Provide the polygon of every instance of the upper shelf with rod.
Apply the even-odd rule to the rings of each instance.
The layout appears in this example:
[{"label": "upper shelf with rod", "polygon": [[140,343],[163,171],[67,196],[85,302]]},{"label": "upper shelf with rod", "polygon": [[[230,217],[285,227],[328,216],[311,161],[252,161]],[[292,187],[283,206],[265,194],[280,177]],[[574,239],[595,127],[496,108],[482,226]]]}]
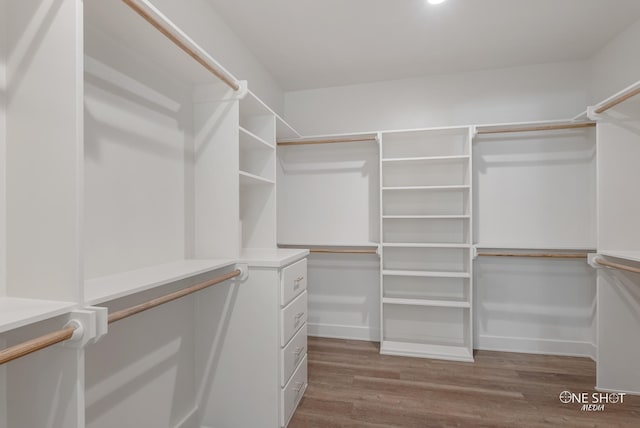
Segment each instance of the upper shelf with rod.
[{"label": "upper shelf with rod", "polygon": [[616,94],[594,106],[589,108],[588,112],[590,116],[601,114],[602,114],[627,101],[639,95],[640,95],[640,80]]},{"label": "upper shelf with rod", "polygon": [[243,89],[241,82],[221,65],[202,47],[157,8],[147,0],[87,0],[84,6],[85,26],[90,36],[86,38],[85,43],[100,43],[101,38],[107,37],[127,46],[133,51],[140,53],[142,52],[163,70],[185,81],[193,84],[220,81],[236,92]]}]

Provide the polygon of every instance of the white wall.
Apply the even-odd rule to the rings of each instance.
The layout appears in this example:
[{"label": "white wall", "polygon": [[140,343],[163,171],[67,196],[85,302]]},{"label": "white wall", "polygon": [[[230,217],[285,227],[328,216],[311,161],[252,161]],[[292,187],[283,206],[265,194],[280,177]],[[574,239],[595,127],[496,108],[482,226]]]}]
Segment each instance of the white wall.
[{"label": "white wall", "polygon": [[572,117],[585,110],[588,100],[588,80],[589,74],[584,62],[562,63],[447,75],[429,76],[422,78],[382,82],[340,87],[291,92],[285,94],[285,119],[302,134],[316,134],[365,131],[519,121],[556,119]]},{"label": "white wall", "polygon": [[153,4],[157,6],[162,12],[179,26],[185,29],[192,38],[212,55],[217,61],[237,78],[249,81],[249,89],[265,102],[268,106],[278,113],[283,114],[283,93],[279,86],[272,76],[213,8],[207,0],[152,0]]},{"label": "white wall", "polygon": [[640,55],[638,55],[638,47],[640,43],[640,20],[622,32],[592,57],[589,65],[591,69],[591,105],[601,101],[618,92],[628,86],[640,80]]}]

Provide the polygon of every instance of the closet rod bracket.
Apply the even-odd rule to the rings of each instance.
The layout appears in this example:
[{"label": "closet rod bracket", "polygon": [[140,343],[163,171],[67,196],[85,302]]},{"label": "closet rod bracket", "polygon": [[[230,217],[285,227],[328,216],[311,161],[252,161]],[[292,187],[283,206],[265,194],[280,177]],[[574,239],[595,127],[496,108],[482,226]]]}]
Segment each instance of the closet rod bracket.
[{"label": "closet rod bracket", "polygon": [[602,115],[598,113],[596,113],[596,106],[591,106],[587,107],[587,118],[588,116],[589,120],[596,121],[600,120],[602,117]]},{"label": "closet rod bracket", "polygon": [[248,264],[236,264],[236,270],[240,270],[241,274],[236,278],[236,280],[242,282],[248,279],[249,275],[249,268]]},{"label": "closet rod bracket", "polygon": [[241,100],[245,98],[249,92],[247,80],[242,80],[238,81],[239,88],[235,93],[235,97],[239,100]]},{"label": "closet rod bracket", "polygon": [[[70,339],[64,342],[62,346],[66,348],[77,349],[81,349],[90,344],[96,341],[105,334],[107,329],[106,320],[107,308],[101,308],[87,307],[89,308],[77,309],[69,313],[69,321],[65,324],[64,328],[71,327],[76,327]],[[102,323],[99,323],[99,319],[102,319]],[[102,316],[98,314],[103,314]]]},{"label": "closet rod bracket", "polygon": [[475,261],[478,257],[478,250],[477,246],[473,245],[471,248],[472,252],[472,259]]}]

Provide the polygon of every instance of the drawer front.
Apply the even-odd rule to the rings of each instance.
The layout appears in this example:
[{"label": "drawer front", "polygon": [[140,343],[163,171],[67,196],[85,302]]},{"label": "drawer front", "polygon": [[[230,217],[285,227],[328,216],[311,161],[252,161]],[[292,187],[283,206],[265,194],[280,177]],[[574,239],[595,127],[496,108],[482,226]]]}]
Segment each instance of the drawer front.
[{"label": "drawer front", "polygon": [[298,367],[290,380],[282,390],[281,395],[281,426],[284,427],[288,424],[295,410],[307,387],[307,359],[306,355]]},{"label": "drawer front", "polygon": [[307,289],[307,260],[303,259],[291,265],[286,267],[282,270],[281,283],[281,306],[285,306],[298,295]]},{"label": "drawer front", "polygon": [[307,319],[307,292],[305,291],[286,307],[281,310],[281,347],[285,346],[293,336],[305,323]]},{"label": "drawer front", "polygon": [[296,333],[294,337],[285,348],[281,350],[281,387],[284,387],[292,375],[298,365],[306,355],[307,349],[307,325],[306,324]]}]

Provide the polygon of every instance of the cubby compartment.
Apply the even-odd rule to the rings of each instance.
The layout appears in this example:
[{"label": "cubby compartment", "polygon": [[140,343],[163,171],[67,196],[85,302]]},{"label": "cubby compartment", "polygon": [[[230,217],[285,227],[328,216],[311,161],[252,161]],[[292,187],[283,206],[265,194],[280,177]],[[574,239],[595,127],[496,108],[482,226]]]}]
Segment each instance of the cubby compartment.
[{"label": "cubby compartment", "polygon": [[473,359],[470,340],[470,312],[467,308],[433,307],[426,308],[419,306],[384,304],[383,330],[384,340],[381,346],[381,352],[392,355],[397,354],[424,357],[469,361]]},{"label": "cubby compartment", "polygon": [[468,156],[461,158],[419,161],[403,162],[382,162],[383,188],[414,187],[455,186],[469,185],[470,175],[470,160]]},{"label": "cubby compartment", "polygon": [[440,130],[393,133],[387,133],[383,134],[383,138],[384,144],[382,154],[383,160],[390,159],[422,158],[427,157],[456,156],[465,156],[469,155],[469,128],[457,128]]},{"label": "cubby compartment", "polygon": [[239,120],[240,128],[253,135],[267,144],[275,147],[275,142],[276,134],[275,130],[276,126],[276,116],[271,109],[258,98],[250,91],[240,102]]},{"label": "cubby compartment", "polygon": [[275,181],[275,147],[251,133],[240,127],[239,132],[240,141],[239,166],[240,171],[271,181]]},{"label": "cubby compartment", "polygon": [[383,219],[383,243],[437,243],[466,244],[470,244],[470,227],[468,219]]},{"label": "cubby compartment", "polygon": [[385,247],[384,251],[383,270],[407,271],[441,272],[452,273],[468,273],[470,265],[470,250],[463,248],[411,248]]},{"label": "cubby compartment", "polygon": [[468,216],[470,213],[470,208],[469,187],[462,188],[420,189],[393,189],[384,190],[383,197],[383,214],[384,218],[401,217],[432,216]]},{"label": "cubby compartment", "polygon": [[459,278],[436,278],[414,277],[390,276],[385,279],[383,294],[383,299],[398,299],[428,301],[444,304],[448,302],[461,303],[465,303],[469,302],[469,279]]}]

